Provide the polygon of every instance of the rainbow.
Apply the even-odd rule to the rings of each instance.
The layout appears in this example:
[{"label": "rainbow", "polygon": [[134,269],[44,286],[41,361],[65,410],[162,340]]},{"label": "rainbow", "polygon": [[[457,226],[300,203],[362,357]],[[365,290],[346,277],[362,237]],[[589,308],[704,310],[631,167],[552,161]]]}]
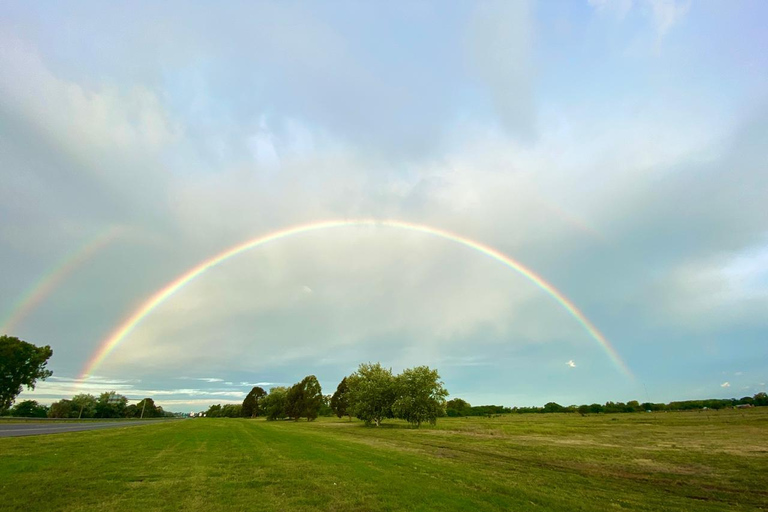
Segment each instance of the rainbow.
[{"label": "rainbow", "polygon": [[120,233],[121,229],[116,227],[112,227],[88,240],[84,245],[68,254],[54,265],[20,296],[0,323],[0,333],[10,334],[30,312],[34,310],[46,297],[50,296],[57,287],[72,273],[112,241]]},{"label": "rainbow", "polygon": [[356,220],[332,220],[294,226],[251,239],[228,249],[198,264],[156,292],[118,326],[99,346],[82,371],[81,378],[85,379],[95,371],[109,355],[136,327],[149,314],[186,285],[205,272],[237,255],[265,244],[301,234],[328,229],[356,226],[379,226],[402,229],[431,235],[458,243],[492,258],[523,275],[558,302],[602,347],[616,366],[631,379],[632,373],[611,344],[594,325],[572,302],[553,286],[529,268],[489,246],[444,230],[424,225],[392,220],[358,219]]}]

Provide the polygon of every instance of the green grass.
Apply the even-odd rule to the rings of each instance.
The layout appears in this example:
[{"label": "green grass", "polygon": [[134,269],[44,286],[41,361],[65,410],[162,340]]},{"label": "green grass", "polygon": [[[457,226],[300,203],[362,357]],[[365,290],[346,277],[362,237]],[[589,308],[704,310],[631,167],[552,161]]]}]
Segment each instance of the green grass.
[{"label": "green grass", "polygon": [[564,414],[518,415],[489,419],[441,419],[437,426],[415,430],[393,420],[378,428],[366,428],[356,421],[321,419],[313,423],[226,419],[195,419],[124,428],[33,437],[0,439],[0,509],[29,511],[242,510],[599,510],[768,510],[768,407],[753,410],[581,416]]}]

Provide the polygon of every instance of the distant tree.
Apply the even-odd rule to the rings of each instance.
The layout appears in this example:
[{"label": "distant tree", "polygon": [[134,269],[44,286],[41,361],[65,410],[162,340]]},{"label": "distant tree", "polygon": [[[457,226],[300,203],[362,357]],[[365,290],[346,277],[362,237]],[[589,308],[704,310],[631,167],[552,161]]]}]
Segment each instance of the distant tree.
[{"label": "distant tree", "polygon": [[395,417],[403,419],[418,427],[425,422],[435,424],[438,417],[445,415],[445,399],[448,395],[448,391],[444,387],[437,370],[432,370],[426,366],[421,366],[413,368],[406,369],[396,377],[397,398],[391,407]]},{"label": "distant tree", "polygon": [[753,396],[753,404],[756,406],[768,406],[768,395],[764,392],[759,392]]},{"label": "distant tree", "polygon": [[330,417],[335,414],[330,406],[330,402],[333,395],[323,395],[323,399],[318,414],[320,416],[326,417]]},{"label": "distant tree", "polygon": [[264,413],[268,420],[275,420],[285,418],[287,415],[285,411],[286,402],[286,398],[288,391],[287,387],[277,386],[272,388],[271,388],[268,395],[262,399],[261,405]]},{"label": "distant tree", "polygon": [[588,405],[580,405],[577,410],[580,415],[583,416],[584,416],[591,411]]},{"label": "distant tree", "polygon": [[51,371],[46,369],[47,362],[53,353],[50,346],[38,347],[14,337],[3,335],[0,338],[0,412],[9,409],[15,399],[25,386],[29,389],[34,389],[37,379],[43,380],[52,375]]},{"label": "distant tree", "polygon": [[544,405],[543,412],[547,413],[558,412],[562,412],[564,411],[564,407],[554,402],[550,402]]},{"label": "distant tree", "polygon": [[222,407],[220,416],[223,417],[233,418],[237,418],[242,417],[242,408],[241,404],[226,404]]},{"label": "distant tree", "polygon": [[208,417],[221,417],[222,407],[219,403],[215,405],[211,405],[207,411],[205,412],[205,416]]},{"label": "distant tree", "polygon": [[162,416],[162,409],[157,406],[152,398],[144,398],[135,405],[136,409],[135,415],[130,417],[149,418],[158,417]]},{"label": "distant tree", "polygon": [[78,413],[72,417],[83,418],[92,418],[96,416],[96,408],[98,401],[96,397],[90,394],[78,394],[71,399],[73,409]]},{"label": "distant tree", "polygon": [[31,400],[25,400],[15,405],[10,411],[11,416],[18,417],[30,417],[43,418],[47,417],[48,408],[37,403],[37,401]]},{"label": "distant tree", "polygon": [[330,406],[334,413],[340,418],[344,416],[349,416],[351,421],[351,412],[349,404],[349,390],[347,381],[347,377],[344,377],[337,387],[335,392],[332,396],[330,402]]},{"label": "distant tree", "polygon": [[96,405],[96,412],[95,416],[99,418],[117,418],[124,417],[127,404],[127,399],[125,396],[118,394],[114,391],[110,391],[101,394]]},{"label": "distant tree", "polygon": [[72,401],[67,399],[63,399],[52,403],[48,411],[48,417],[53,418],[68,418],[77,417],[78,410],[75,410]]},{"label": "distant tree", "polygon": [[249,418],[257,417],[261,414],[260,405],[260,400],[267,395],[267,394],[263,388],[257,386],[252,388],[252,389],[245,398],[242,404],[242,416]]},{"label": "distant tree", "polygon": [[310,375],[306,377],[299,383],[303,391],[302,412],[301,416],[306,417],[308,421],[312,421],[316,419],[323,404],[323,396],[321,386],[315,375]]},{"label": "distant tree", "polygon": [[288,389],[285,400],[284,411],[287,416],[296,421],[302,416],[303,408],[303,389],[299,383],[296,383]]},{"label": "distant tree", "polygon": [[455,398],[446,402],[446,412],[447,416],[451,417],[455,417],[468,416],[471,414],[471,405],[463,399],[459,398]]},{"label": "distant tree", "polygon": [[347,378],[350,406],[353,414],[368,425],[374,424],[378,427],[384,419],[393,417],[392,407],[397,397],[396,382],[391,370],[383,368],[380,363],[373,364],[369,363],[359,365],[358,371]]}]

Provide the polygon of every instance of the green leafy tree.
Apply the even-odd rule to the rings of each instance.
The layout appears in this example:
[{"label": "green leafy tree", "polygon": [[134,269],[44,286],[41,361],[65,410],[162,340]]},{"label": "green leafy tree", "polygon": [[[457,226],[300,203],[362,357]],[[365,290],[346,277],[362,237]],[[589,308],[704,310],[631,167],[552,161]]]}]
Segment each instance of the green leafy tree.
[{"label": "green leafy tree", "polygon": [[73,405],[71,400],[63,399],[62,400],[52,403],[48,411],[48,417],[53,418],[69,418],[76,417],[78,411],[74,409]]},{"label": "green leafy tree", "polygon": [[560,412],[564,412],[565,408],[559,404],[555,402],[550,402],[546,404],[545,403],[543,410],[543,412],[547,413]]},{"label": "green leafy tree", "polygon": [[125,416],[125,410],[127,406],[127,399],[125,396],[118,394],[114,391],[101,393],[95,408],[96,412],[95,416],[99,418],[119,418]]},{"label": "green leafy tree", "polygon": [[332,396],[330,395],[323,395],[323,399],[318,415],[325,417],[330,417],[334,415],[332,408],[330,407],[330,403]]},{"label": "green leafy tree", "polygon": [[301,416],[306,417],[308,421],[313,421],[318,415],[323,404],[323,400],[322,390],[318,380],[314,375],[309,375],[302,380],[299,384],[302,391]]},{"label": "green leafy tree", "polygon": [[264,414],[268,420],[275,420],[285,418],[287,415],[285,411],[286,401],[288,391],[287,387],[277,386],[270,389],[269,394],[262,399],[262,406]]},{"label": "green leafy tree", "polygon": [[208,417],[221,417],[222,410],[222,406],[219,404],[215,404],[217,405],[211,405],[207,411],[205,412],[205,416]]},{"label": "green leafy tree", "polygon": [[337,387],[335,392],[332,396],[330,402],[330,407],[339,419],[344,416],[349,416],[351,421],[351,412],[349,404],[349,389],[347,381],[347,377],[344,377]]},{"label": "green leafy tree", "polygon": [[753,396],[753,402],[755,406],[768,406],[768,395],[764,392],[759,392]]},{"label": "green leafy tree", "polygon": [[136,409],[135,414],[129,417],[150,418],[158,417],[162,416],[162,409],[157,406],[152,398],[145,398],[137,403],[135,406]]},{"label": "green leafy tree", "polygon": [[303,389],[300,383],[296,383],[288,389],[285,402],[284,411],[287,416],[296,421],[302,416],[304,396]]},{"label": "green leafy tree", "polygon": [[446,399],[448,392],[444,387],[437,370],[432,370],[426,366],[420,366],[404,370],[396,379],[396,385],[398,396],[392,406],[392,411],[395,417],[403,419],[418,427],[425,422],[435,424],[438,417],[445,415]]},{"label": "green leafy tree", "polygon": [[458,417],[467,416],[471,415],[471,404],[460,398],[455,398],[446,402],[446,412],[447,416],[452,417]]},{"label": "green leafy tree", "polygon": [[259,416],[262,412],[260,409],[260,402],[267,394],[263,388],[257,386],[252,388],[252,389],[245,398],[242,404],[242,416],[244,417],[251,418]]},{"label": "green leafy tree", "polygon": [[15,405],[10,411],[11,416],[18,417],[30,417],[43,418],[47,417],[48,412],[48,408],[37,403],[37,401],[31,400],[25,400]]},{"label": "green leafy tree", "polygon": [[221,413],[221,417],[238,418],[242,416],[242,408],[241,404],[225,404],[222,408]]},{"label": "green leafy tree", "polygon": [[98,401],[96,397],[90,394],[78,394],[71,399],[73,408],[78,413],[73,417],[82,418],[92,418],[96,416],[96,408]]},{"label": "green leafy tree", "polygon": [[359,366],[358,370],[347,379],[349,391],[349,403],[353,415],[362,420],[368,425],[374,424],[378,427],[384,419],[393,417],[392,406],[396,398],[396,382],[391,370],[383,368],[380,363],[373,364],[369,363],[364,363]]},{"label": "green leafy tree", "polygon": [[25,386],[29,389],[34,389],[37,379],[43,380],[52,375],[51,371],[46,369],[47,363],[53,352],[50,346],[38,347],[14,337],[3,335],[0,339],[0,412],[9,409],[15,399]]}]

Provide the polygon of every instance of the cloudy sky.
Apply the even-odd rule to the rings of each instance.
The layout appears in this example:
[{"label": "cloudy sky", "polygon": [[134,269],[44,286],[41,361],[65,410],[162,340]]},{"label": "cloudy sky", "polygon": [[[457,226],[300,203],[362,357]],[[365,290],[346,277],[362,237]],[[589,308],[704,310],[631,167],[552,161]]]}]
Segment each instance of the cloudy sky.
[{"label": "cloudy sky", "polygon": [[[79,392],[118,391],[133,399],[151,396],[171,411],[241,400],[252,385],[290,384],[315,373],[327,394],[361,362],[378,361],[395,369],[424,364],[438,368],[450,393],[476,404],[534,405],[743,396],[765,390],[768,373],[768,32],[763,29],[768,7],[763,1],[600,0],[531,3],[521,2],[371,2],[115,3],[92,2],[35,4],[3,1],[0,5],[0,331],[53,349],[52,378],[22,396],[47,402]],[[301,233],[247,250],[204,272],[147,313],[96,368],[86,366],[110,336],[154,294],[201,262],[245,241],[299,224],[352,219],[397,220],[449,231],[500,252],[532,270],[578,308],[606,338],[632,373],[624,372],[600,342],[561,303],[526,276],[466,245],[420,232],[383,225],[349,226]]]}]

